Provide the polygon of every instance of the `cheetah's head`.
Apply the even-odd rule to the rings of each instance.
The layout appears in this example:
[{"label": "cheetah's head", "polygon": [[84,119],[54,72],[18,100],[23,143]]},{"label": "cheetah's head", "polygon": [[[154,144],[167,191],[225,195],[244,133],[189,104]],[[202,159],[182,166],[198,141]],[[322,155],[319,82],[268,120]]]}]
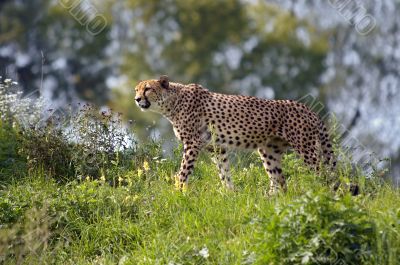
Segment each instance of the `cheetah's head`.
[{"label": "cheetah's head", "polygon": [[161,112],[165,100],[168,96],[169,92],[169,80],[167,76],[161,76],[158,81],[157,79],[142,81],[135,87],[135,94],[136,92],[135,98],[136,104],[140,107],[142,111],[149,110],[157,112]]}]

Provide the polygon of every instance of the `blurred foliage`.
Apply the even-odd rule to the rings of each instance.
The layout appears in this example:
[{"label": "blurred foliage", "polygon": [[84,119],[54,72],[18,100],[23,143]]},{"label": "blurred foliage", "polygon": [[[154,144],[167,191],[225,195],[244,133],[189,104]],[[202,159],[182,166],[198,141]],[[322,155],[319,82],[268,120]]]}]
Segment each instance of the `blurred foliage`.
[{"label": "blurred foliage", "polygon": [[[215,91],[242,93],[265,96],[264,90],[274,90],[270,96],[296,98],[319,85],[319,77],[324,70],[323,63],[328,47],[326,36],[318,32],[312,25],[275,5],[265,2],[246,3],[239,0],[214,1],[208,0],[174,0],[162,1],[156,0],[92,1],[88,2],[75,0],[61,1],[38,0],[28,1],[19,0],[0,2],[0,45],[4,50],[0,55],[0,74],[15,74],[26,91],[31,91],[45,86],[55,98],[71,100],[77,97],[102,105],[108,100],[110,105],[127,114],[125,118],[135,120],[137,127],[142,128],[157,116],[138,115],[132,100],[132,87],[141,79],[154,78],[161,74],[169,74],[173,80],[186,83],[200,83]],[[107,20],[107,27],[97,35],[90,34],[86,26],[94,11],[87,7],[88,3],[96,12]],[[109,90],[106,81],[119,75],[126,76],[125,82],[110,86],[114,88],[113,98],[109,98]],[[145,135],[145,131],[139,129],[138,135]]]},{"label": "blurred foliage", "polygon": [[[18,82],[24,86],[25,91],[34,91],[42,87],[42,80],[48,89],[53,93],[53,97],[62,99],[71,98],[77,95],[81,98],[101,104],[105,102],[108,93],[104,83],[108,74],[113,71],[107,61],[106,50],[109,41],[110,22],[100,34],[95,35],[89,34],[84,26],[70,14],[68,9],[63,8],[59,3],[78,2],[73,1],[28,0],[0,1],[0,48],[5,49],[0,54],[0,75],[13,77],[18,75]],[[106,17],[111,23],[111,17]]]},{"label": "blurred foliage", "polygon": [[[265,90],[273,90],[273,96],[280,98],[285,97],[295,99],[308,92],[319,85],[319,77],[324,70],[323,62],[328,50],[327,36],[321,34],[311,25],[274,5],[261,2],[254,4],[245,4],[240,0],[217,1],[206,0],[196,1],[152,1],[132,0],[126,5],[134,10],[134,18],[131,22],[134,32],[131,49],[127,49],[121,69],[129,78],[124,89],[115,90],[112,106],[123,112],[141,128],[159,118],[155,115],[140,115],[132,100],[132,89],[140,79],[156,78],[160,74],[168,74],[175,82],[192,83],[200,83],[212,90],[228,93],[245,93],[265,97]],[[306,41],[301,39],[299,31],[308,36]],[[144,135],[146,131],[138,131],[138,135]]]}]

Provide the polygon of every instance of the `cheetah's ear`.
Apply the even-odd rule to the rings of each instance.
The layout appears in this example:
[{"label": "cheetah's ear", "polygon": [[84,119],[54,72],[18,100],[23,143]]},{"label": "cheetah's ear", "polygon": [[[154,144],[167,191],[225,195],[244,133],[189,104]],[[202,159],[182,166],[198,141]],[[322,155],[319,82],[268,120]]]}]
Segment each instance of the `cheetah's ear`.
[{"label": "cheetah's ear", "polygon": [[164,75],[162,75],[161,77],[160,75],[159,82],[162,88],[168,89],[169,87],[169,80],[168,76]]}]

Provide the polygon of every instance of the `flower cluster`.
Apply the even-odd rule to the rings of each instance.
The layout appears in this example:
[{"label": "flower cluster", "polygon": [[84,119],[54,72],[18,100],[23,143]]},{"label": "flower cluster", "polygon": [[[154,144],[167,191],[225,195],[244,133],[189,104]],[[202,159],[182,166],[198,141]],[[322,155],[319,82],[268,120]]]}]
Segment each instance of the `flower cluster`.
[{"label": "flower cluster", "polygon": [[34,100],[28,96],[25,96],[19,87],[17,82],[15,82],[10,79],[6,79],[3,81],[0,75],[0,119],[3,121],[14,122],[18,122],[19,125],[26,126],[33,124],[38,123],[44,108],[44,100],[40,97]]}]

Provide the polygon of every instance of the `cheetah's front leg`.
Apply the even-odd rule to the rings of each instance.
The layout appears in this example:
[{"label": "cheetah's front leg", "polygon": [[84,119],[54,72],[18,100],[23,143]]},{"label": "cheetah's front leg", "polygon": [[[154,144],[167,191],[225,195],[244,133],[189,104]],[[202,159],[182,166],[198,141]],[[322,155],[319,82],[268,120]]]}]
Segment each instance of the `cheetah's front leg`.
[{"label": "cheetah's front leg", "polygon": [[179,172],[176,177],[175,181],[175,185],[177,189],[183,191],[187,189],[188,182],[188,178],[193,171],[194,165],[198,157],[199,153],[201,149],[201,145],[197,144],[184,144],[184,150],[180,168]]}]

